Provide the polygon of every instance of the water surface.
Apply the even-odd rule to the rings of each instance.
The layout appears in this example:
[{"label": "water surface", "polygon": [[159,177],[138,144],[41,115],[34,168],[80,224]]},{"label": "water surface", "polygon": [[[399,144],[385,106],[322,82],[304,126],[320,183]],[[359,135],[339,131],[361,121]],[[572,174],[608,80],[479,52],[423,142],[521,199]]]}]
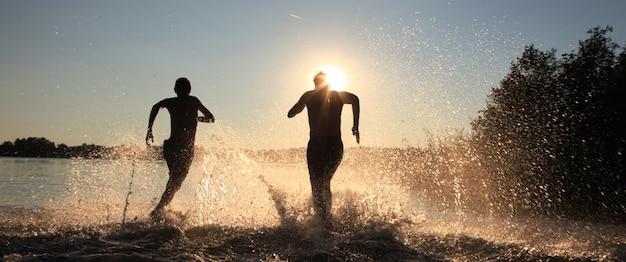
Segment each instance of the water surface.
[{"label": "water surface", "polygon": [[208,260],[321,261],[457,261],[617,261],[625,257],[626,226],[547,219],[502,218],[483,215],[458,207],[453,203],[434,203],[424,200],[419,189],[410,188],[392,178],[393,170],[380,171],[352,165],[341,166],[333,179],[334,204],[334,228],[328,232],[315,218],[311,207],[307,171],[303,163],[284,164],[256,163],[241,152],[234,151],[219,157],[210,154],[196,158],[188,177],[172,203],[166,223],[152,223],[147,216],[158,200],[166,184],[167,170],[163,162],[155,161],[0,158],[0,253],[6,261],[26,261],[56,259],[84,261],[116,260],[181,260],[204,261]]}]

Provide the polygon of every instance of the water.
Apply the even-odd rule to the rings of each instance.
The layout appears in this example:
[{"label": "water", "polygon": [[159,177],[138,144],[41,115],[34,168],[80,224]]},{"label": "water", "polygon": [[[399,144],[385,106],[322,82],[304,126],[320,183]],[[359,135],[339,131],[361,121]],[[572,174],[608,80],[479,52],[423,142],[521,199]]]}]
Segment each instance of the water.
[{"label": "water", "polygon": [[544,219],[507,219],[478,214],[460,206],[461,178],[452,179],[452,187],[458,194],[446,203],[436,203],[426,199],[421,191],[407,186],[396,178],[400,170],[377,170],[362,164],[350,163],[350,154],[333,179],[334,207],[334,230],[328,231],[315,219],[312,212],[306,166],[302,163],[262,163],[253,161],[243,151],[227,150],[219,153],[209,153],[197,157],[183,186],[174,198],[165,223],[151,223],[147,216],[158,200],[165,186],[167,170],[165,164],[157,161],[0,158],[0,253],[5,261],[72,260],[83,261],[118,260],[149,261],[186,260],[197,261],[229,260],[280,261],[304,260],[359,261],[377,260],[404,261],[570,261],[617,261],[625,258],[626,226]]}]

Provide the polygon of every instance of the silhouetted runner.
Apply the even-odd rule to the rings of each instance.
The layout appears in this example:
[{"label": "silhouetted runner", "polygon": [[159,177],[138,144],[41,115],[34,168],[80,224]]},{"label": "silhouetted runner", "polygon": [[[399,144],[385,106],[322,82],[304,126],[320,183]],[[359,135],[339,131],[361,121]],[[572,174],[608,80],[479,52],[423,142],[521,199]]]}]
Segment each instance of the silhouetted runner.
[{"label": "silhouetted runner", "polygon": [[[163,156],[166,161],[169,171],[169,178],[164,192],[160,201],[150,215],[153,220],[162,220],[164,207],[168,205],[172,200],[175,194],[180,188],[188,172],[194,156],[194,145],[197,122],[214,122],[214,117],[210,111],[202,104],[198,98],[189,95],[191,91],[191,86],[190,81],[186,78],[179,78],[176,81],[174,90],[178,97],[164,99],[153,106],[150,114],[146,140],[147,145],[154,142],[152,130],[154,121],[160,109],[165,107],[170,113],[171,131],[170,138],[164,141],[163,148]],[[204,116],[198,118],[198,111],[202,112]]]},{"label": "silhouetted runner", "polygon": [[332,206],[332,196],[330,188],[330,182],[342,159],[343,153],[343,144],[341,138],[341,113],[344,104],[352,104],[353,122],[352,132],[359,144],[360,138],[358,129],[360,109],[358,97],[352,93],[330,90],[325,73],[319,72],[314,79],[315,89],[304,93],[296,104],[288,111],[288,117],[292,118],[307,106],[310,131],[310,138],[307,149],[307,160],[314,204],[318,215],[323,219],[327,227],[331,227],[330,214]]}]

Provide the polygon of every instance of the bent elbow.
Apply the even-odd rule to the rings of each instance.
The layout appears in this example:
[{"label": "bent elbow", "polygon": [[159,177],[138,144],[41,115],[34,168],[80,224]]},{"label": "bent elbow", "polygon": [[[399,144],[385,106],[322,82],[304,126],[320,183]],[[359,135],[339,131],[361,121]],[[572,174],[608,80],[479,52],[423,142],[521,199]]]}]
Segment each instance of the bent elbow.
[{"label": "bent elbow", "polygon": [[357,106],[359,105],[359,99],[355,94],[352,99],[352,104],[353,104]]}]

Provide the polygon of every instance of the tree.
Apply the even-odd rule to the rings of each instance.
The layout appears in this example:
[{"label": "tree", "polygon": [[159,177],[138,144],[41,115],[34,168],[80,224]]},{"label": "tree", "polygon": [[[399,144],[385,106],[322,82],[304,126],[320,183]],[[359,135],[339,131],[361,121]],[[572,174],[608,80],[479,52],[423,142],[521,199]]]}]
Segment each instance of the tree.
[{"label": "tree", "polygon": [[0,146],[0,156],[14,156],[15,154],[14,146],[12,142],[8,141],[6,141],[1,145]]},{"label": "tree", "polygon": [[543,52],[531,46],[526,47],[521,57],[511,65],[511,71],[491,93],[486,107],[471,125],[480,148],[481,158],[495,189],[500,194],[493,199],[497,209],[507,212],[574,216],[583,208],[601,213],[626,217],[623,203],[626,181],[623,175],[623,157],[625,134],[623,125],[624,111],[624,51],[618,60],[614,52],[620,47],[605,35],[613,29],[597,27],[589,31],[589,39],[581,41],[578,52],[564,55],[562,59],[556,59],[554,50]]},{"label": "tree", "polygon": [[56,147],[54,143],[42,137],[42,138],[30,137],[26,139],[16,139],[13,145],[14,156],[23,157],[53,157]]}]

